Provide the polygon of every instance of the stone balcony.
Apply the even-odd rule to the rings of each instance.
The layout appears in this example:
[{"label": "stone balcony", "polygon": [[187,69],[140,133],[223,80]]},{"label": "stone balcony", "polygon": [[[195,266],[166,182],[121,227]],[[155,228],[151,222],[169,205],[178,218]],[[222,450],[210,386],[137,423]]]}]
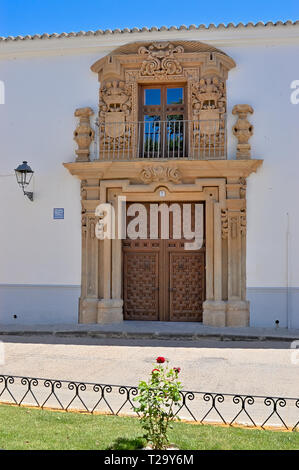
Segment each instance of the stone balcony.
[{"label": "stone balcony", "polygon": [[74,138],[78,145],[76,162],[93,161],[139,161],[144,159],[153,161],[162,160],[225,160],[227,156],[227,135],[226,116],[217,119],[201,120],[151,120],[134,122],[128,121],[111,122],[107,119],[103,121],[97,119],[94,126],[90,123],[90,117],[94,112],[89,108],[82,108],[76,111],[75,115],[81,119],[74,133]]},{"label": "stone balcony", "polygon": [[226,159],[226,118],[214,120],[199,120],[195,121],[181,120],[125,122],[98,122],[95,138],[96,154],[100,161],[135,161],[141,159],[162,159],[166,160],[173,159],[210,160]]}]

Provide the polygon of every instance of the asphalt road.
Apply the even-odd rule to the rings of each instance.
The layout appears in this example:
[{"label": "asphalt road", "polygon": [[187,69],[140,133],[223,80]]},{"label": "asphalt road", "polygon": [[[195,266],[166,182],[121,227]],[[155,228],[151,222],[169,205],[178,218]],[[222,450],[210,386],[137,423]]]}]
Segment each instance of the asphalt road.
[{"label": "asphalt road", "polygon": [[36,377],[95,382],[111,384],[137,385],[139,380],[147,377],[152,368],[152,364],[157,356],[162,355],[168,358],[171,365],[182,368],[180,376],[185,390],[293,397],[299,397],[299,365],[291,362],[292,351],[288,342],[268,341],[222,341],[203,339],[196,341],[146,340],[96,339],[88,338],[60,338],[48,336],[23,337],[2,336],[0,340],[4,342],[5,362],[0,367],[0,374],[22,375]]}]

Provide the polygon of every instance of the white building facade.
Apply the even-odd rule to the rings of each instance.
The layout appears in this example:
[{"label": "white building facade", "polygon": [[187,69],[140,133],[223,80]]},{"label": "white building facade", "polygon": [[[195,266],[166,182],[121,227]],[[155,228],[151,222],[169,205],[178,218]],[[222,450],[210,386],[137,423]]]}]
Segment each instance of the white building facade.
[{"label": "white building facade", "polygon": [[[98,61],[124,45],[142,42],[150,45],[164,42],[185,44],[198,42],[227,55],[236,64],[228,72],[226,83],[226,104],[227,160],[235,160],[238,141],[232,130],[237,118],[232,112],[235,105],[247,104],[255,111],[247,117],[254,129],[250,142],[252,160],[264,160],[247,177],[246,298],[250,303],[250,327],[275,327],[277,319],[280,327],[299,328],[299,248],[296,242],[299,237],[299,217],[298,213],[299,185],[298,135],[299,111],[295,81],[299,79],[299,24],[286,23],[211,27],[170,28],[98,32],[4,39],[0,40],[0,79],[4,86],[4,103],[0,105],[0,181],[1,219],[0,242],[1,257],[0,270],[0,325],[75,324],[80,320],[78,316],[82,274],[82,246],[80,181],[62,164],[75,162],[77,145],[72,136],[79,120],[74,114],[75,109],[90,107],[94,112],[90,119],[91,128],[96,129],[95,121],[99,111],[99,83],[97,74],[90,69]],[[24,196],[17,184],[14,170],[23,160],[35,171],[29,190],[34,192],[33,202]],[[90,145],[90,161],[98,158],[99,145],[96,137]],[[54,218],[54,209],[64,209],[64,218]],[[101,259],[97,268],[101,274],[102,264]]]}]

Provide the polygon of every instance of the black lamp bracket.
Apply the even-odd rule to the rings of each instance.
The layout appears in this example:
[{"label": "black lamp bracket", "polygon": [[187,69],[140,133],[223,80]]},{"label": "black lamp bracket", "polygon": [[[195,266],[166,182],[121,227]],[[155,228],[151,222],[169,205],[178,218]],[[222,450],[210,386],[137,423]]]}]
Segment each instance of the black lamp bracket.
[{"label": "black lamp bracket", "polygon": [[29,192],[23,191],[24,195],[26,195],[30,201],[33,201],[33,192]]}]

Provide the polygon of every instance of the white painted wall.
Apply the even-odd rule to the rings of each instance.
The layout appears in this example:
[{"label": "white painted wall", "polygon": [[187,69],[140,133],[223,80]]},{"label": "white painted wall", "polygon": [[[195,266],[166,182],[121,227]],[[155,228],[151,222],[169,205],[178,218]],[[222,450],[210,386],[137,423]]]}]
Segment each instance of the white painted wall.
[{"label": "white painted wall", "polygon": [[[251,140],[253,158],[264,158],[264,166],[248,179],[248,226],[247,281],[252,308],[252,326],[273,326],[275,319],[279,319],[283,327],[287,324],[287,276],[289,285],[288,296],[290,325],[299,328],[299,297],[296,290],[299,286],[299,247],[295,241],[299,239],[298,190],[299,173],[298,150],[299,107],[290,103],[290,83],[299,77],[299,34],[286,27],[266,30],[169,32],[128,34],[88,38],[10,42],[0,46],[0,78],[5,84],[5,104],[0,106],[0,175],[12,174],[15,167],[25,159],[35,171],[33,186],[35,201],[25,199],[13,176],[0,176],[0,247],[1,252],[0,285],[76,286],[80,284],[81,243],[79,182],[62,166],[63,162],[74,161],[75,142],[71,139],[77,122],[73,115],[76,108],[88,106],[97,109],[99,84],[96,75],[90,71],[90,65],[116,47],[129,41],[167,39],[189,39],[205,41],[220,48],[235,60],[237,67],[230,72],[227,84],[228,94],[228,112],[229,158],[234,158],[236,141],[230,130],[236,118],[231,115],[232,106],[239,103],[249,103],[254,109],[254,115],[250,118],[256,130]],[[37,314],[47,310],[45,318],[49,317],[49,309],[45,309],[40,298],[32,308],[32,316],[28,305],[25,322],[36,322]],[[0,290],[0,323],[9,322],[9,299],[2,303]],[[64,207],[65,220],[53,220],[53,207]],[[290,220],[289,253],[289,270],[287,275],[287,212]],[[55,307],[52,316],[53,322],[62,320]],[[14,311],[15,301],[11,295],[11,311]]]}]

